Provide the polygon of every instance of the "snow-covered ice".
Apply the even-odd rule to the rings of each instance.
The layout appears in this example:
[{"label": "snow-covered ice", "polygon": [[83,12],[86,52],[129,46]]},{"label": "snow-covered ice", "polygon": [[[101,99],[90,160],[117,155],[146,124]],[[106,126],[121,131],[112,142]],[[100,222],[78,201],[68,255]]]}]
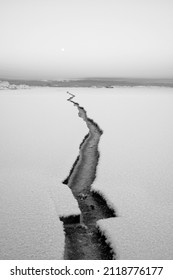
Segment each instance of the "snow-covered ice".
[{"label": "snow-covered ice", "polygon": [[64,250],[64,235],[62,222],[60,222],[59,217],[73,215],[79,215],[80,211],[77,203],[69,188],[61,183],[67,176],[79,150],[79,145],[87,131],[87,130],[76,114],[74,108],[66,100],[66,89],[36,88],[28,90],[0,91],[0,130],[1,134],[0,141],[0,217],[1,224],[0,231],[0,259],[62,259]]},{"label": "snow-covered ice", "polygon": [[173,146],[173,89],[169,88],[150,87],[132,88],[96,89],[79,89],[71,90],[72,93],[76,94],[76,101],[86,108],[88,116],[96,121],[104,132],[99,145],[100,155],[97,177],[93,185],[92,189],[101,193],[106,199],[109,205],[115,209],[118,217],[105,220],[98,221],[98,226],[105,234],[108,240],[113,248],[117,258],[122,259],[173,259],[173,229],[172,225],[173,217]]},{"label": "snow-covered ice", "polygon": [[56,180],[43,175],[26,170],[19,169],[15,170],[15,169],[6,171],[8,170],[1,171],[0,180],[0,188],[1,192],[0,201],[0,219],[1,223],[0,234],[0,259],[63,259],[65,238],[64,237],[63,226],[58,217],[58,213],[59,205],[53,201],[51,191],[52,185],[57,184]]},{"label": "snow-covered ice", "polygon": [[63,227],[58,217],[80,213],[77,203],[67,186],[62,185],[62,181],[66,178],[79,151],[79,146],[84,136],[88,131],[82,120],[78,117],[78,113],[66,99],[66,90],[76,95],[76,101],[87,110],[87,116],[95,120],[104,131],[99,146],[100,156],[96,179],[92,186],[93,191],[100,192],[105,198],[110,206],[115,209],[118,217],[98,221],[97,225],[104,234],[119,259],[173,259],[173,231],[172,227],[173,215],[173,190],[172,186],[173,178],[173,89],[163,88],[139,88],[90,89],[62,89],[40,88],[0,92],[0,129],[1,133],[0,144],[0,219],[1,223],[0,232],[0,259],[63,259],[64,239]]}]

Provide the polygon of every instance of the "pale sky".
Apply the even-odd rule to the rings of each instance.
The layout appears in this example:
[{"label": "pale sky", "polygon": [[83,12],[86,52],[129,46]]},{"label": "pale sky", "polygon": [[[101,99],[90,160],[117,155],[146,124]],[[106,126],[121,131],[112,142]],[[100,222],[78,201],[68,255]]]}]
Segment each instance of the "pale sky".
[{"label": "pale sky", "polygon": [[0,0],[0,77],[23,78],[55,79],[85,77],[154,77],[173,78],[173,0]]}]

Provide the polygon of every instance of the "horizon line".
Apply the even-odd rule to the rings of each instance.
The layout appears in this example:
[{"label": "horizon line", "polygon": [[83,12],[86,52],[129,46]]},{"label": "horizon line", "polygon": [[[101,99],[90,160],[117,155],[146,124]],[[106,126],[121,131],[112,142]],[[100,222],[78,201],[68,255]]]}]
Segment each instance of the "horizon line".
[{"label": "horizon line", "polygon": [[126,80],[133,80],[131,79],[140,80],[173,80],[173,77],[128,77],[106,76],[107,77],[101,76],[97,76],[93,77],[74,77],[64,78],[60,78],[54,79],[56,78],[51,79],[35,78],[31,78],[25,77],[27,78],[21,77],[22,78],[18,77],[0,77],[0,81],[2,81],[6,80],[6,81],[10,80],[14,81],[12,80],[24,81],[22,80],[31,81],[40,81],[44,82],[53,81],[58,81],[62,82],[64,81],[81,80],[93,80],[102,79],[109,80],[107,79]]}]

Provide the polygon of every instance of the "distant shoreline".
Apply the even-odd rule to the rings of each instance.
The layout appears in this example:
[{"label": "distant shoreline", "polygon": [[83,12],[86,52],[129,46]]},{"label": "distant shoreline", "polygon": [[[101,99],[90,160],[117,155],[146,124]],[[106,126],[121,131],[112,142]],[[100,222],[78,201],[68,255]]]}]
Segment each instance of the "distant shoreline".
[{"label": "distant shoreline", "polygon": [[3,82],[7,82],[11,85],[24,85],[32,87],[32,86],[49,87],[84,87],[89,88],[93,87],[100,88],[106,87],[107,88],[120,87],[118,86],[125,87],[150,86],[169,87],[173,88],[173,79],[152,79],[132,78],[90,78],[86,79],[78,79],[55,81],[57,80],[32,80],[4,79],[0,79],[0,83]]}]

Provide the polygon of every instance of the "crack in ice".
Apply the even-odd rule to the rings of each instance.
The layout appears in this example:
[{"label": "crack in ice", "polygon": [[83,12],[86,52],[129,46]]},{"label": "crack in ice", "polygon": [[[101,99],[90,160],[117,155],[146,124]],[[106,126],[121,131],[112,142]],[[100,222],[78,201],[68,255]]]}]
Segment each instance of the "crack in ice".
[{"label": "crack in ice", "polygon": [[78,202],[82,215],[80,223],[64,224],[66,235],[65,259],[112,259],[113,255],[109,246],[106,244],[105,239],[101,234],[96,226],[96,221],[116,216],[113,210],[109,208],[103,197],[97,193],[91,191],[91,185],[95,179],[97,167],[100,155],[98,149],[99,140],[103,132],[97,123],[92,119],[88,118],[86,110],[73,100],[76,96],[70,92],[66,92],[71,96],[67,100],[77,107],[79,117],[83,119],[89,129],[89,133],[84,138],[80,145],[79,154],[67,178],[62,182],[68,185]]}]

